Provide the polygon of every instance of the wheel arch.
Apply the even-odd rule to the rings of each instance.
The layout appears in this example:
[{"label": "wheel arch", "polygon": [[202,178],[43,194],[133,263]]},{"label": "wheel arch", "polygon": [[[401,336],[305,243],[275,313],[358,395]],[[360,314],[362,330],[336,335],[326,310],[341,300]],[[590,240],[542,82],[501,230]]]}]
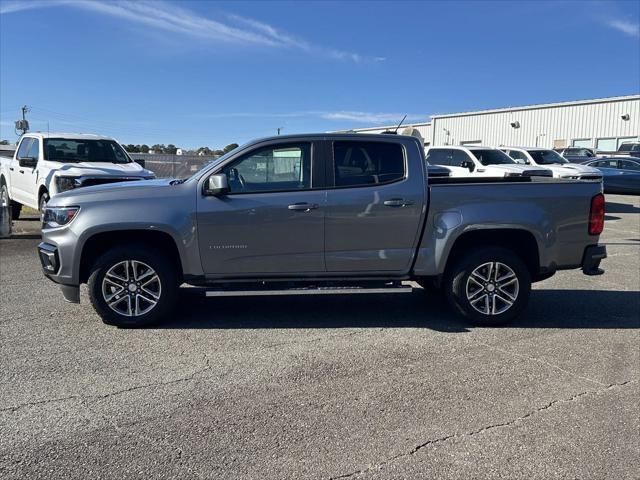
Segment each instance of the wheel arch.
[{"label": "wheel arch", "polygon": [[498,247],[508,249],[518,256],[523,261],[530,273],[532,279],[537,279],[541,276],[539,247],[534,235],[530,232],[524,229],[512,228],[490,228],[486,229],[478,229],[465,232],[456,238],[449,252],[444,270],[445,274],[460,256],[465,253],[479,247]]},{"label": "wheel arch", "polygon": [[170,260],[181,283],[183,272],[183,262],[175,240],[171,234],[161,230],[126,229],[97,232],[85,240],[81,249],[78,275],[79,283],[86,283],[91,273],[91,269],[97,259],[109,250],[118,246],[134,244],[148,248],[151,247],[163,251]]}]

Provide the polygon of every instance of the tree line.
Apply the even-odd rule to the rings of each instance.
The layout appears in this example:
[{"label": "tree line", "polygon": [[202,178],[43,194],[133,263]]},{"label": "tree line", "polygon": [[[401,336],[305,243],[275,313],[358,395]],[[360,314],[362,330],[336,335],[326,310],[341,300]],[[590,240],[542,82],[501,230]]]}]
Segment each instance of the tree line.
[{"label": "tree line", "polygon": [[[139,145],[127,144],[123,146],[128,153],[142,153],[175,154],[179,148],[172,144],[165,145],[163,144],[156,144],[151,146],[151,147],[145,144]],[[211,155],[221,156],[238,147],[238,143],[231,143],[221,149],[212,149],[208,147],[201,147],[195,150],[183,153]]]}]

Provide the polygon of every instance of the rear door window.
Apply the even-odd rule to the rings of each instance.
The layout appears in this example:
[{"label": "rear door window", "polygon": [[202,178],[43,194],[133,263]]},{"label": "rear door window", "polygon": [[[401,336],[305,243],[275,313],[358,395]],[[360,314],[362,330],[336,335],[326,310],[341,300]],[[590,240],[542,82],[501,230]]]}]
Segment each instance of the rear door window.
[{"label": "rear door window", "polygon": [[368,186],[389,183],[401,180],[405,177],[405,163],[404,150],[400,144],[387,142],[337,141],[334,141],[333,148],[335,186],[342,187]]},{"label": "rear door window", "polygon": [[619,163],[621,169],[632,170],[640,171],[640,163],[628,160],[621,160]]}]

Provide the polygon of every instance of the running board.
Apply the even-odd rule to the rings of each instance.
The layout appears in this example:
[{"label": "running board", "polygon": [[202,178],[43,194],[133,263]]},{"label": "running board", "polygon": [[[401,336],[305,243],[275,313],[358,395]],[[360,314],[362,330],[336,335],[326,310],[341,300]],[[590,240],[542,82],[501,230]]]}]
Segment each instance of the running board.
[{"label": "running board", "polygon": [[207,290],[204,294],[208,297],[248,296],[296,295],[322,295],[345,294],[378,294],[401,293],[411,293],[414,287],[403,285],[398,287],[380,288],[350,287],[336,287],[300,288],[273,290],[266,289],[264,290]]}]

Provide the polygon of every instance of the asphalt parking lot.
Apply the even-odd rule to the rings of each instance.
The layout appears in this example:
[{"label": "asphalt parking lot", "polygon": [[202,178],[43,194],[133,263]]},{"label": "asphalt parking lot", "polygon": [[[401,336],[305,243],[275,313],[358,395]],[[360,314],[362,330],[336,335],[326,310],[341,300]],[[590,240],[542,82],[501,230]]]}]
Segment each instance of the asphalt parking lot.
[{"label": "asphalt parking lot", "polygon": [[13,238],[0,241],[0,478],[372,478],[541,478],[639,478],[640,461],[640,197],[608,195],[607,221],[602,240],[609,252],[603,277],[586,277],[579,271],[563,272],[535,286],[527,313],[512,325],[499,328],[471,328],[451,314],[443,302],[418,290],[409,295],[206,299],[196,288],[182,292],[183,313],[157,328],[126,331],[103,325],[83,294],[82,305],[65,304],[57,287],[42,276],[34,248],[39,240],[37,219],[17,221]]}]

